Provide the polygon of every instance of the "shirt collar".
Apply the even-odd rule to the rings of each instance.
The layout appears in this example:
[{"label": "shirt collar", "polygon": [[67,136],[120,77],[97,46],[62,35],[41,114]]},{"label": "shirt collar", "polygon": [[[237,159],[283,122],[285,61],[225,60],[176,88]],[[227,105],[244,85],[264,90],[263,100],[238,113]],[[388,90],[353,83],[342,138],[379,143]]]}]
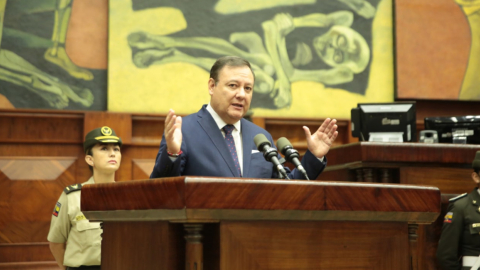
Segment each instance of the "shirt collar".
[{"label": "shirt collar", "polygon": [[[211,106],[210,103],[209,103],[206,108],[206,110],[210,113],[214,120],[220,130],[223,129],[224,126],[227,125],[215,111]],[[233,124],[236,130],[240,131],[241,126],[241,122],[240,120]]]}]

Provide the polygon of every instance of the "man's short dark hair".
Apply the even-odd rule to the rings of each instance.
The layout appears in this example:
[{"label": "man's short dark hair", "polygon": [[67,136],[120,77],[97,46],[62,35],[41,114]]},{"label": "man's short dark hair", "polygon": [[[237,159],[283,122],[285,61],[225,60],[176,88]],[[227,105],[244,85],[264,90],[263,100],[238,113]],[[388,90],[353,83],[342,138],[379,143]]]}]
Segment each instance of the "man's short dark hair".
[{"label": "man's short dark hair", "polygon": [[234,56],[225,56],[216,60],[210,71],[210,78],[213,78],[216,84],[218,81],[218,76],[220,72],[221,69],[226,66],[235,67],[240,67],[245,66],[249,67],[255,79],[255,75],[251,66],[249,62],[246,60],[240,57]]}]

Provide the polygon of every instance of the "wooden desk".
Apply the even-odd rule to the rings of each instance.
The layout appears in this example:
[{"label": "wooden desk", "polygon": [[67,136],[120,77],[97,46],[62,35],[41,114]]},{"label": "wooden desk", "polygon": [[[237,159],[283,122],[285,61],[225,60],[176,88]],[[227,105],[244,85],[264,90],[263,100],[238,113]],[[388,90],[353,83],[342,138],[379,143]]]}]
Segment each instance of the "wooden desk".
[{"label": "wooden desk", "polygon": [[475,186],[470,176],[472,171],[471,167],[476,151],[480,150],[480,145],[442,144],[408,143],[384,143],[362,142],[332,148],[327,155],[328,165],[318,179],[323,180],[362,182],[397,183],[407,184],[437,186],[443,194],[460,194],[472,190]]},{"label": "wooden desk", "polygon": [[90,220],[103,221],[102,269],[199,269],[403,269],[409,269],[413,260],[413,269],[417,269],[417,253],[416,230],[419,224],[428,224],[435,221],[440,211],[440,191],[436,188],[394,184],[347,183],[337,182],[281,180],[190,177],[169,178],[91,185],[82,188],[81,209]]},{"label": "wooden desk", "polygon": [[444,144],[406,143],[386,143],[360,142],[332,148],[327,155],[328,165],[323,173],[319,176],[318,180],[360,182],[394,183],[435,186],[439,188],[442,194],[442,212],[437,220],[431,225],[425,226],[421,225],[418,229],[419,269],[438,269],[435,255],[445,212],[448,205],[448,199],[459,194],[471,191],[475,186],[471,176],[472,170],[471,165],[476,153],[480,149],[480,145]]}]

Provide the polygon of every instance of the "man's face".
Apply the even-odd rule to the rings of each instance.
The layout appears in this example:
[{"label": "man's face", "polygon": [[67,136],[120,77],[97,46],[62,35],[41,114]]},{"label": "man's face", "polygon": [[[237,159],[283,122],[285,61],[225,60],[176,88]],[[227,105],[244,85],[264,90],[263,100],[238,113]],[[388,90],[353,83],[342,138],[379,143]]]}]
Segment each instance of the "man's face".
[{"label": "man's face", "polygon": [[120,148],[118,145],[111,143],[107,144],[97,143],[92,149],[92,158],[93,164],[94,169],[99,171],[106,172],[115,172],[119,168],[121,161],[121,155]]},{"label": "man's face", "polygon": [[219,71],[218,82],[215,84],[214,78],[210,78],[208,84],[211,97],[210,103],[212,107],[227,124],[233,124],[240,120],[245,115],[249,108],[253,94],[254,80],[253,74],[248,66],[241,66],[237,67],[231,66],[225,66]]}]

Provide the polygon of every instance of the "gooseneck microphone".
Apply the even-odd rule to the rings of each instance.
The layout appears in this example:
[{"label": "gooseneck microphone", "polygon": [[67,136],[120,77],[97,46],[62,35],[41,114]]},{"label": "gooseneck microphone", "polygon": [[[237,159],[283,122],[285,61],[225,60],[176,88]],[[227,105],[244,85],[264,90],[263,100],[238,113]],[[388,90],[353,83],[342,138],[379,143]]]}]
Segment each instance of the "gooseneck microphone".
[{"label": "gooseneck microphone", "polygon": [[288,139],[284,137],[282,137],[277,140],[277,147],[289,162],[293,163],[296,167],[304,176],[307,180],[311,180],[308,177],[308,176],[306,171],[302,165],[299,159],[299,154],[297,150],[293,149],[292,145]]},{"label": "gooseneck microphone", "polygon": [[273,163],[279,172],[282,177],[286,179],[290,179],[289,178],[284,168],[281,164],[278,159],[278,154],[277,150],[273,147],[271,147],[271,143],[270,142],[266,137],[265,135],[260,133],[261,134],[257,134],[254,138],[254,141],[256,146],[259,151],[263,152],[264,156],[264,158],[268,161]]}]

